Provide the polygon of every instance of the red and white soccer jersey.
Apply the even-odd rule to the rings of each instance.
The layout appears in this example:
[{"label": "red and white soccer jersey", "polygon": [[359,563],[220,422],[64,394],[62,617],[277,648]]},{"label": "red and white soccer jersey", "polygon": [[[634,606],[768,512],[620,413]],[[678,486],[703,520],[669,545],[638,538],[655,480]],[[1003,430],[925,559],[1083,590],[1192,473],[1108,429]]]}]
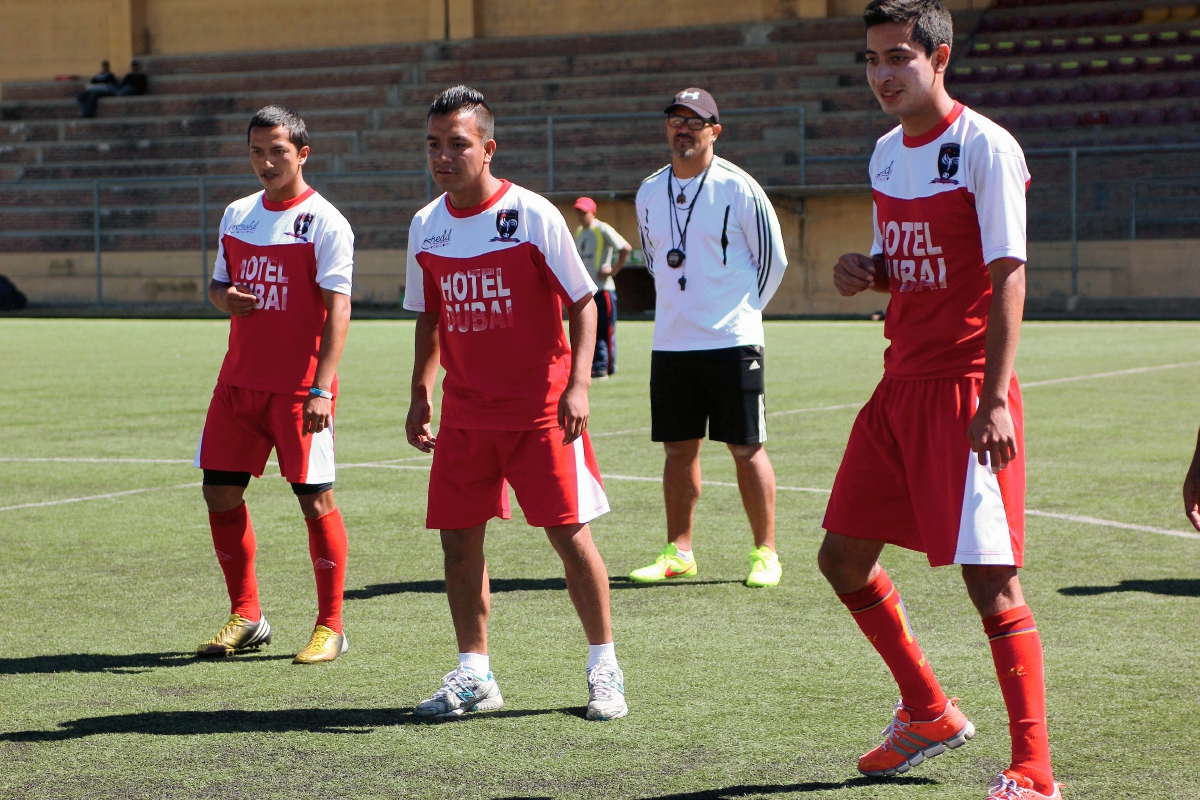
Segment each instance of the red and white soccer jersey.
[{"label": "red and white soccer jersey", "polygon": [[573,238],[560,212],[543,197],[506,181],[495,195],[475,208],[454,210],[445,195],[416,213],[410,229],[404,307],[409,310],[439,314],[441,362],[446,371],[441,419],[444,424],[467,429],[526,430],[556,425],[558,400],[569,379],[571,350],[562,322],[562,303],[572,304],[595,293],[596,287],[579,257]]},{"label": "red and white soccer jersey", "polygon": [[871,253],[885,257],[891,290],[883,334],[891,341],[885,355],[886,374],[900,378],[983,376],[985,334],[992,292],[987,264],[999,258],[1027,259],[1025,194],[1030,178],[1021,147],[1005,129],[958,103],[943,122],[920,138],[907,137],[899,126],[879,140],[870,165],[874,204],[874,241]]},{"label": "red and white soccer jersey", "polygon": [[248,286],[260,298],[253,313],[245,317],[232,316],[228,351],[218,379],[223,383],[270,392],[294,392],[311,386],[317,366],[320,337],[327,317],[321,288],[350,296],[352,287],[354,235],[347,220],[311,187],[301,196],[281,204],[266,200],[264,191],[241,199],[229,205],[220,225],[219,248],[213,274],[216,281]]},{"label": "red and white soccer jersey", "polygon": [[[571,305],[596,293],[596,287],[580,258],[566,221],[549,200],[506,181],[492,197],[474,208],[454,209],[445,194],[417,213],[410,227],[405,309],[438,314],[441,365],[445,368],[440,430],[430,481],[428,527],[454,529],[482,524],[492,516],[506,516],[506,479],[510,479],[530,523],[540,526],[587,522],[609,509],[587,437],[563,447],[557,427],[557,403],[569,380],[572,351],[562,322],[563,302]],[[505,433],[531,431],[530,436],[507,436]],[[547,479],[559,488],[550,492]]]},{"label": "red and white soccer jersey", "polygon": [[987,264],[1002,257],[1026,261],[1026,190],[1030,179],[1021,148],[1007,131],[958,103],[943,123],[921,137],[907,137],[900,126],[880,139],[871,162],[875,237],[872,254],[885,257],[891,294],[884,330],[890,344],[885,354],[885,377],[857,418],[835,482],[823,525],[827,530],[847,536],[883,540],[926,553],[931,565],[964,564],[1023,565],[1025,473],[1022,402],[1015,374],[1008,390],[1008,407],[1016,429],[1018,456],[998,475],[979,463],[967,440],[967,429],[978,407],[985,365],[985,340],[992,293]]},{"label": "red and white soccer jersey", "polygon": [[335,480],[333,427],[311,435],[302,434],[302,408],[314,379],[327,312],[321,289],[351,295],[354,237],[348,221],[312,188],[290,202],[272,203],[262,191],[231,203],[222,219],[213,280],[249,287],[260,299],[248,317],[231,316],[229,343],[193,465],[206,469],[262,475],[270,450],[275,448],[282,475],[291,483],[326,483]]}]

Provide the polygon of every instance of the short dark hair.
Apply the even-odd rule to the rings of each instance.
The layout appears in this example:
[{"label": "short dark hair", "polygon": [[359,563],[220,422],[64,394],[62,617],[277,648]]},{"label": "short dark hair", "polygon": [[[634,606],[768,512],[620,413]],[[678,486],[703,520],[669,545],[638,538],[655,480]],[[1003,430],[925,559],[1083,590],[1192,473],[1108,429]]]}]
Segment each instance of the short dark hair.
[{"label": "short dark hair", "polygon": [[442,91],[431,104],[427,119],[435,115],[449,115],[462,111],[468,111],[473,113],[485,141],[494,138],[494,117],[482,93],[471,87],[464,85],[458,85]]},{"label": "short dark hair", "polygon": [[308,145],[309,138],[305,122],[297,113],[286,107],[272,105],[261,108],[252,118],[247,129],[247,141],[252,130],[257,127],[271,129],[278,127],[284,127],[289,132],[290,140],[298,150]]},{"label": "short dark hair", "polygon": [[867,29],[880,24],[899,23],[912,26],[912,40],[924,47],[928,57],[942,44],[953,46],[953,23],[951,13],[940,0],[872,0],[864,10],[863,17]]}]

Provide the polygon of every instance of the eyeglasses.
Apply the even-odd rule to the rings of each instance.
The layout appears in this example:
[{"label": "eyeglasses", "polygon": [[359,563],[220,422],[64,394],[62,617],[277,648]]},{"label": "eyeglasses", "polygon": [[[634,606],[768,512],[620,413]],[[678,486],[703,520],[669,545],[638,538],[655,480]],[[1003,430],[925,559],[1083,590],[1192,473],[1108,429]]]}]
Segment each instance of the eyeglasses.
[{"label": "eyeglasses", "polygon": [[670,126],[677,129],[682,128],[686,124],[689,129],[693,131],[700,131],[706,126],[711,124],[711,121],[696,117],[686,117],[678,115],[672,115],[667,117],[667,121]]}]

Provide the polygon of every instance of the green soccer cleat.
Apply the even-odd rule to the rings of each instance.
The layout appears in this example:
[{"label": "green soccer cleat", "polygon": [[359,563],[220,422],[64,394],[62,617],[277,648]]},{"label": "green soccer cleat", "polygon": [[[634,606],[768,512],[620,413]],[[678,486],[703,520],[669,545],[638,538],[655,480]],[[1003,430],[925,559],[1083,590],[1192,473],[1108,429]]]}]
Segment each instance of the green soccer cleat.
[{"label": "green soccer cleat", "polygon": [[225,657],[242,650],[270,644],[272,635],[271,628],[264,616],[257,621],[251,621],[235,613],[231,615],[229,620],[215,636],[201,644],[197,649],[197,655],[201,657]]},{"label": "green soccer cleat", "polygon": [[697,577],[697,565],[694,557],[689,561],[682,560],[678,555],[678,549],[674,543],[670,543],[661,551],[656,561],[645,567],[634,570],[629,576],[632,581],[642,583],[652,583],[683,576]]},{"label": "green soccer cleat", "polygon": [[745,583],[749,587],[754,587],[758,588],[776,586],[781,579],[782,569],[777,553],[765,545],[755,549],[746,557],[752,567]]}]

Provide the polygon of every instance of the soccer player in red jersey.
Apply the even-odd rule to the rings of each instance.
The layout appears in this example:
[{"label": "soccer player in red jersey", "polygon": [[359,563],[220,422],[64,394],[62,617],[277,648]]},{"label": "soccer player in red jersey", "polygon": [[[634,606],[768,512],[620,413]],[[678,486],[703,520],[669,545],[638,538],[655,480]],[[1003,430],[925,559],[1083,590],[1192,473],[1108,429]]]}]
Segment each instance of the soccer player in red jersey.
[{"label": "soccer player in red jersey", "polygon": [[991,784],[987,798],[1010,800],[1056,800],[1062,796],[1053,778],[1048,741],[1041,641],[1017,574],[1023,560],[1025,474],[1021,393],[1013,370],[1025,292],[1027,168],[1019,145],[1006,130],[950,98],[943,83],[953,35],[951,15],[939,0],[874,0],[865,9],[867,78],[883,110],[898,117],[901,124],[879,140],[869,168],[874,198],[874,243],[870,255],[844,254],[834,269],[835,286],[846,297],[868,289],[891,293],[884,332],[889,341],[883,379],[855,422],[822,525],[827,532],[819,554],[820,568],[900,684],[901,700],[881,745],[859,759],[859,771],[872,776],[894,776],[973,737],[975,727],[944,693],[917,643],[898,592],[877,560],[886,542],[926,553],[931,566],[960,565],[968,594],[982,617],[1010,721],[1013,760]]},{"label": "soccer player in red jersey", "polygon": [[[543,196],[494,177],[489,166],[496,148],[493,117],[481,93],[461,85],[442,92],[431,105],[427,127],[427,157],[433,179],[446,193],[417,213],[410,228],[404,308],[418,312],[412,397],[406,424],[407,441],[422,452],[433,452],[426,527],[441,530],[447,592],[459,650],[459,666],[444,677],[443,686],[414,710],[423,719],[446,719],[502,707],[503,700],[490,666],[487,643],[490,591],[484,552],[486,524],[493,517],[510,518],[507,483],[512,485],[530,526],[543,527],[564,565],[568,592],[582,622],[590,647],[586,673],[589,686],[588,719],[605,720],[627,715],[622,673],[615,655],[611,629],[607,571],[591,537],[588,522],[609,510],[587,432],[590,374],[596,331],[595,286],[581,260],[565,219]],[[433,395],[439,364],[445,369],[440,426],[436,438],[431,430]],[[570,342],[561,324],[563,303],[568,306]]]},{"label": "soccer player in red jersey", "polygon": [[260,607],[254,564],[257,543],[243,495],[252,474],[260,478],[273,447],[283,476],[292,485],[306,521],[320,609],[310,643],[295,656],[296,663],[329,662],[348,650],[341,615],[348,538],[332,492],[335,475],[333,424],[337,390],[337,369],[350,319],[354,237],[346,218],[304,182],[302,167],[310,152],[305,122],[289,109],[272,106],[261,109],[249,123],[248,138],[251,162],[264,190],[230,204],[222,218],[218,253],[208,293],[213,304],[232,315],[228,348],[208,412],[194,465],[204,470],[203,487],[215,549],[231,600],[231,617],[224,627],[196,651],[202,656],[223,656],[271,642],[272,631]]}]

